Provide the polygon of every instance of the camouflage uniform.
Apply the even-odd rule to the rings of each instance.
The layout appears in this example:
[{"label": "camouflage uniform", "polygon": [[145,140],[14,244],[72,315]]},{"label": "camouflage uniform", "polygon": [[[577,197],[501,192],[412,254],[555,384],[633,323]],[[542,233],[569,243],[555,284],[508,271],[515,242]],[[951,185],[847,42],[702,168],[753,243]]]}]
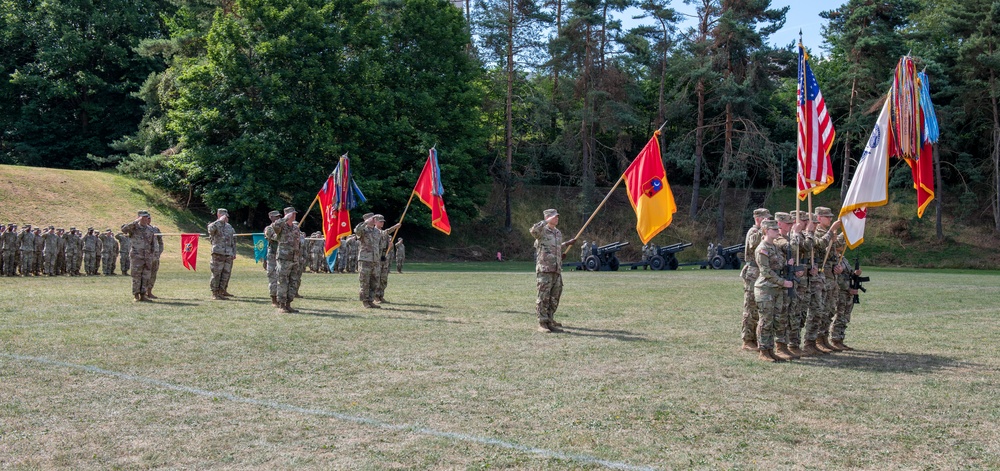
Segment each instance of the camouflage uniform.
[{"label": "camouflage uniform", "polygon": [[[804,323],[809,294],[808,269],[804,274],[795,280],[794,285],[795,296],[791,298],[789,305],[789,320],[788,343],[793,352],[797,354],[801,340],[801,331]],[[790,257],[797,257],[796,262],[800,265],[804,265],[803,258],[808,256],[811,245],[811,239],[805,237],[804,233],[793,229],[790,235],[789,245]],[[792,216],[803,220],[802,214],[807,219],[809,213],[799,211]]]},{"label": "camouflage uniform", "polygon": [[223,221],[222,216],[228,216],[228,211],[224,209],[218,209],[217,214],[219,218],[206,226],[212,248],[210,267],[211,274],[210,283],[210,288],[214,299],[224,299],[228,294],[228,286],[236,253],[235,231],[228,221]]},{"label": "camouflage uniform", "polygon": [[[157,257],[156,253],[158,249],[157,230],[148,222],[149,213],[145,211],[138,211],[140,219],[122,226],[120,231],[130,238],[130,263],[132,274],[132,293],[136,301],[145,301],[149,299],[145,296],[149,289],[150,280],[152,273],[152,263]],[[142,222],[141,218],[148,218]]]},{"label": "camouflage uniform", "polygon": [[55,232],[54,228],[51,227],[42,235],[43,247],[44,274],[48,276],[56,276],[56,264],[58,256],[59,246],[59,237]]},{"label": "camouflage uniform", "polygon": [[[289,293],[289,299],[302,297],[299,293],[299,289],[301,285],[301,278],[304,273],[308,260],[308,255],[305,249],[307,240],[304,233],[299,228],[299,245],[300,247],[298,261],[292,273],[294,280],[290,282],[290,286],[294,286],[294,290]],[[293,222],[293,226],[298,229],[298,221]]]},{"label": "camouflage uniform", "polygon": [[88,233],[82,238],[83,244],[83,250],[84,270],[87,276],[97,275],[99,264],[98,256],[102,250],[101,242],[98,236],[93,233],[93,228],[88,228]]},{"label": "camouflage uniform", "polygon": [[30,225],[26,225],[25,229],[18,234],[18,238],[20,254],[20,258],[19,267],[21,276],[30,276],[34,268],[34,252],[35,248],[34,243],[35,237]]},{"label": "camouflage uniform", "polygon": [[314,232],[311,237],[310,258],[310,267],[313,272],[318,273],[324,272],[325,258],[325,243],[321,232]]},{"label": "camouflage uniform", "polygon": [[102,273],[106,276],[115,275],[115,266],[119,253],[118,243],[110,229],[109,229],[99,236],[102,246],[101,255]]},{"label": "camouflage uniform", "polygon": [[555,321],[554,316],[560,302],[563,286],[561,271],[563,246],[573,241],[563,242],[562,235],[555,224],[550,225],[548,220],[559,217],[556,209],[548,209],[543,212],[544,219],[534,224],[529,230],[530,234],[535,238],[534,246],[536,251],[536,283],[537,287],[536,308],[540,331],[558,332],[560,324]]},{"label": "camouflage uniform", "polygon": [[64,237],[66,244],[66,271],[71,276],[80,276],[80,269],[82,250],[82,241],[75,227],[72,227],[68,233]]},{"label": "camouflage uniform", "polygon": [[347,254],[348,255],[346,268],[349,273],[358,273],[359,267],[360,246],[360,242],[356,237],[350,241],[350,249]]},{"label": "camouflage uniform", "polygon": [[[272,303],[277,307],[279,306],[277,302],[277,281],[276,258],[278,247],[279,239],[271,225],[264,227],[264,235],[268,242],[265,265],[268,281],[268,285],[269,293],[272,298]],[[280,212],[276,211],[271,211],[268,216],[272,218],[272,224],[280,218]]]},{"label": "camouflage uniform", "polygon": [[16,253],[19,248],[18,236],[16,231],[17,226],[13,224],[9,224],[6,231],[0,234],[0,255],[3,259],[3,274],[6,276],[14,276],[16,271]]},{"label": "camouflage uniform", "polygon": [[374,295],[375,301],[380,303],[385,302],[384,295],[387,284],[392,261],[394,257],[393,247],[390,247],[390,243],[391,235],[387,232],[383,232],[380,238],[377,253],[379,257],[379,283]]},{"label": "camouflage uniform", "polygon": [[151,225],[152,230],[155,235],[154,239],[155,245],[155,249],[153,253],[153,258],[150,262],[150,274],[148,288],[145,294],[148,298],[155,299],[158,298],[151,293],[156,283],[161,256],[164,250],[164,246],[162,236],[158,235],[161,233],[160,229],[156,226]]},{"label": "camouflage uniform", "polygon": [[853,270],[845,258],[842,257],[839,264],[843,270],[840,274],[837,274],[838,298],[837,306],[830,329],[830,338],[834,346],[841,346],[845,337],[846,329],[849,324],[854,305],[850,285],[851,275]]},{"label": "camouflage uniform", "polygon": [[[741,337],[744,343],[744,348],[752,349],[757,340],[756,333],[758,321],[758,309],[755,302],[754,293],[754,285],[759,275],[759,270],[755,258],[755,250],[764,236],[756,223],[748,231],[745,237],[744,259],[745,265],[741,271],[740,275],[744,283],[744,301],[741,319]],[[764,208],[759,208],[753,211],[754,219],[761,219],[771,217],[770,212]]]},{"label": "camouflage uniform", "polygon": [[284,210],[285,216],[273,222],[270,226],[278,240],[276,256],[276,295],[280,311],[285,312],[297,312],[289,306],[298,288],[296,279],[294,275],[301,256],[301,242],[302,236],[297,226],[291,224],[295,219],[295,210],[291,206]]},{"label": "camouflage uniform", "polygon": [[7,226],[1,223],[0,224],[0,276],[6,276],[5,263],[3,254],[4,252],[3,248],[4,246],[4,239],[6,234],[6,230]]},{"label": "camouflage uniform", "polygon": [[[779,274],[786,264],[786,260],[780,250],[771,242],[762,239],[755,250],[754,259],[759,270],[759,275],[754,284],[754,297],[759,314],[756,334],[759,348],[762,352],[766,351],[772,354],[774,346],[774,320],[778,307],[779,298],[784,281]],[[772,227],[777,230],[777,223],[767,219],[762,225],[762,230]]]},{"label": "camouflage uniform", "polygon": [[58,228],[57,231],[57,236],[56,240],[57,246],[56,251],[57,251],[54,271],[56,275],[63,275],[68,273],[66,251],[68,245],[66,241],[66,234],[62,228]]},{"label": "camouflage uniform", "polygon": [[356,225],[354,229],[354,234],[357,238],[358,253],[359,289],[359,298],[367,308],[379,308],[374,302],[374,295],[379,283],[380,266],[379,259],[381,255],[378,251],[380,244],[381,230],[367,223],[375,214],[368,213],[364,217],[364,221]]},{"label": "camouflage uniform", "polygon": [[44,242],[43,235],[40,228],[35,228],[33,233],[34,237],[34,253],[32,263],[32,272],[34,276],[42,276],[44,265],[44,259],[43,255],[44,251]]},{"label": "camouflage uniform", "polygon": [[402,273],[402,271],[405,259],[405,247],[403,243],[403,239],[400,238],[395,245],[395,261],[396,265],[397,273]]},{"label": "camouflage uniform", "polygon": [[130,240],[124,233],[118,233],[115,237],[119,244],[120,257],[119,261],[122,275],[127,275],[130,268],[129,262],[130,262],[129,254],[130,250]]}]

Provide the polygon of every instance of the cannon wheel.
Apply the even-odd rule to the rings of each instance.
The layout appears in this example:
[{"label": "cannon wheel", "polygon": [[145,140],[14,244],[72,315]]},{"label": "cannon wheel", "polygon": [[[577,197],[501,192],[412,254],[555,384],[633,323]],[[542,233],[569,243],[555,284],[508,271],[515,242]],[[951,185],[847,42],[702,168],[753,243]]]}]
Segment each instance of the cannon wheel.
[{"label": "cannon wheel", "polygon": [[584,264],[584,268],[588,271],[599,271],[600,267],[600,262],[596,255],[590,255],[585,258]]},{"label": "cannon wheel", "polygon": [[666,262],[662,256],[658,255],[655,255],[649,259],[649,265],[650,269],[655,270],[663,270]]},{"label": "cannon wheel", "polygon": [[618,271],[620,266],[620,262],[617,258],[616,256],[612,256],[610,260],[609,261],[609,267],[611,271]]},{"label": "cannon wheel", "polygon": [[723,269],[726,264],[724,257],[720,255],[715,255],[710,259],[710,264],[713,269]]},{"label": "cannon wheel", "polygon": [[672,254],[666,262],[666,269],[671,270],[677,270],[679,266],[679,262],[676,257],[675,258]]}]

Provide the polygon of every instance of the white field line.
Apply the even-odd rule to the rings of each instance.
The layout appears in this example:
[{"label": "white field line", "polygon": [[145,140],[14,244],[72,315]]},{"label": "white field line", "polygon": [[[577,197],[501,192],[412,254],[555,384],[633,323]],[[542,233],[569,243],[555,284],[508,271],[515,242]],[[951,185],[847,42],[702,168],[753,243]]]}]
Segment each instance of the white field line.
[{"label": "white field line", "polygon": [[21,362],[31,362],[46,365],[85,371],[98,374],[209,398],[221,398],[237,403],[249,404],[284,411],[329,418],[395,431],[404,431],[457,441],[468,442],[509,449],[532,454],[545,458],[599,465],[610,469],[644,471],[653,471],[658,468],[632,465],[627,463],[604,460],[587,455],[552,451],[492,438],[436,430],[412,424],[396,424],[366,417],[350,415],[322,409],[311,409],[273,401],[248,398],[222,392],[215,392],[167,382],[151,378],[113,371],[97,367],[70,363],[38,357],[4,353],[0,353],[0,357]]}]

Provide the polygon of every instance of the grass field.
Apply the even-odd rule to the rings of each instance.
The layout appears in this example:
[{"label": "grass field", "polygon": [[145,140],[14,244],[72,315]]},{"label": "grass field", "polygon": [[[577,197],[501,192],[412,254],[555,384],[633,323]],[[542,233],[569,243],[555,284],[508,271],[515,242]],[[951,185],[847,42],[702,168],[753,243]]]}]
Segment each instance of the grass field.
[{"label": "grass field", "polygon": [[735,271],[691,270],[668,272],[565,273],[566,289],[557,316],[568,328],[567,334],[544,334],[534,331],[534,279],[530,264],[501,266],[508,271],[473,271],[502,265],[412,265],[406,274],[391,276],[385,309],[368,311],[358,302],[356,276],[305,274],[298,314],[275,314],[269,303],[263,270],[240,258],[229,290],[239,297],[230,302],[210,301],[207,271],[187,272],[166,261],[157,286],[159,302],[132,304],[126,277],[0,279],[0,468],[25,469],[628,469],[1000,469],[1000,359],[996,358],[1000,276],[995,272],[869,271],[873,279],[855,312],[846,342],[859,350],[772,366],[739,349],[740,282]]}]

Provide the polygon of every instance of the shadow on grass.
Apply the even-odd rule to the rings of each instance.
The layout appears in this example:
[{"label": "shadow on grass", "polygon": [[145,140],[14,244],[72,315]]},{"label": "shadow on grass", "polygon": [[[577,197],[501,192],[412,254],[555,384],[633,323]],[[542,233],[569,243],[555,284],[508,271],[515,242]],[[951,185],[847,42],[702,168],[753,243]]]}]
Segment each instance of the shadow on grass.
[{"label": "shadow on grass", "polygon": [[937,355],[860,350],[854,350],[813,357],[808,357],[799,361],[806,365],[874,372],[893,373],[914,373],[923,374],[936,372],[942,370],[962,367],[967,368],[977,366],[972,364]]},{"label": "shadow on grass", "polygon": [[156,305],[181,306],[199,306],[203,303],[186,302],[178,301],[173,301],[159,297],[158,299],[148,302],[149,304]]},{"label": "shadow on grass", "polygon": [[306,309],[298,309],[297,307],[298,313],[282,314],[280,315],[285,316],[304,315],[316,317],[322,317],[336,319],[363,319],[363,316],[336,312],[337,311],[317,311]]},{"label": "shadow on grass", "polygon": [[626,331],[620,330],[594,329],[580,328],[566,325],[562,328],[565,334],[586,337],[599,337],[628,342],[640,341],[653,342],[649,338]]}]

